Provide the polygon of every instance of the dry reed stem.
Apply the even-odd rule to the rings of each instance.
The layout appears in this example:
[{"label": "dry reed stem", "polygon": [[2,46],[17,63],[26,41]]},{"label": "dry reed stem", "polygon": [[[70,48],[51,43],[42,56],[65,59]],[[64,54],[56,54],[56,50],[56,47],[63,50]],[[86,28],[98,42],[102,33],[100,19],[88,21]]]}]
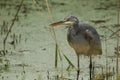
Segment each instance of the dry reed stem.
[{"label": "dry reed stem", "polygon": [[[55,41],[56,45],[59,55],[60,55],[60,51],[63,51],[61,50],[60,49],[56,35],[55,30],[54,32],[54,28],[50,28],[52,29],[53,37]],[[48,12],[48,14],[50,18],[50,22],[52,23],[52,21],[53,21],[51,12],[48,2],[48,0],[45,0]],[[62,62],[62,59],[61,60]]]},{"label": "dry reed stem", "polygon": [[[48,10],[48,14],[50,18],[50,21],[52,24],[52,20],[53,21],[51,12],[48,2],[48,0],[45,0],[47,9]],[[56,43],[57,47],[58,45],[58,43],[55,31],[54,32],[54,28],[52,28],[53,36],[54,34],[54,39]],[[58,48],[58,49],[59,49],[60,48]]]},{"label": "dry reed stem", "polygon": [[[119,65],[118,62],[119,48],[119,37],[117,37],[117,47],[116,60],[116,74],[118,78]],[[120,1],[119,0],[115,1],[117,2],[117,24],[119,25],[119,20],[120,22],[119,17],[120,17],[119,12],[119,6],[120,8],[119,4],[120,6]],[[120,25],[118,28],[118,30],[120,30]],[[119,31],[118,34],[119,36]]]},{"label": "dry reed stem", "polygon": [[[56,45],[57,52],[60,53],[60,48],[59,48],[57,39],[56,34],[54,30],[54,28],[50,28],[50,32],[54,33],[53,34],[53,37],[55,41]],[[52,18],[51,11],[47,0],[45,0],[46,5],[49,17],[50,17],[50,21],[52,24],[53,19]],[[36,0],[33,0],[33,3],[37,6],[35,7],[39,7]],[[60,55],[60,54],[59,53],[59,55]]]},{"label": "dry reed stem", "polygon": [[[57,39],[55,31],[54,31],[54,28],[51,28],[52,30],[53,35],[56,45],[58,51],[58,53],[60,57],[60,59],[62,63],[61,65],[62,66],[62,70],[61,71],[62,71],[62,73],[61,76],[63,76],[63,62],[60,54],[60,52],[64,55],[65,58],[65,56],[62,50],[60,49],[59,44]],[[49,7],[48,0],[45,0],[48,11],[48,15],[49,15],[52,24],[53,19],[52,18],[50,7]],[[73,65],[71,62],[71,61],[69,61],[71,63],[70,65],[72,64]],[[67,56],[66,56],[67,57]],[[68,61],[68,60],[67,60]]]},{"label": "dry reed stem", "polygon": [[[113,35],[117,35],[115,36],[120,37],[120,35],[117,34],[118,31],[115,32],[107,26],[106,25],[102,25],[102,28],[105,28],[112,32],[112,34],[107,38],[111,38]],[[120,31],[120,30],[119,29],[119,31]]]},{"label": "dry reed stem", "polygon": [[106,59],[106,80],[108,80],[108,74],[107,76],[108,70],[108,60],[107,56],[108,56],[107,43],[107,38],[105,34],[105,47]]},{"label": "dry reed stem", "polygon": [[[20,5],[14,17],[14,19],[13,19],[9,29],[5,37],[3,42],[4,50],[5,52],[6,48],[5,50],[6,43],[7,37],[8,39],[9,33],[10,33],[12,29],[16,19],[21,8],[24,0],[21,0]],[[4,53],[4,55],[5,55],[5,54]]]}]

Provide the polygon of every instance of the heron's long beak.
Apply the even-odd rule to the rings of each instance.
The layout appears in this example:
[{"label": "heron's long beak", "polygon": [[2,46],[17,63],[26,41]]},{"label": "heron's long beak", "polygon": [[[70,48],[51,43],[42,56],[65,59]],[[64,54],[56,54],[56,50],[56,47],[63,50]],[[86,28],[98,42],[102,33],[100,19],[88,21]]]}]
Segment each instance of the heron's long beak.
[{"label": "heron's long beak", "polygon": [[70,25],[74,23],[72,21],[68,21],[62,20],[64,21],[60,21],[50,24],[51,27],[56,27],[62,25]]}]

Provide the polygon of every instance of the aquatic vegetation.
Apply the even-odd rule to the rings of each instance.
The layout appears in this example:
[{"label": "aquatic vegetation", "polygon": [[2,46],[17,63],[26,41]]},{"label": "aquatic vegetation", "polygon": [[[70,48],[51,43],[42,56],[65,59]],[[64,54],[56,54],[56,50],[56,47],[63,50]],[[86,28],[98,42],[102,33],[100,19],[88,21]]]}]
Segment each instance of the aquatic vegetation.
[{"label": "aquatic vegetation", "polygon": [[[57,43],[54,39],[54,33],[48,27],[48,25],[53,21],[55,21],[69,15],[74,15],[79,17],[82,21],[86,21],[95,27],[100,34],[102,42],[103,52],[103,54],[100,59],[99,57],[94,59],[96,62],[94,65],[94,69],[95,73],[93,76],[93,80],[120,80],[119,67],[120,69],[119,62],[120,55],[119,44],[119,37],[120,39],[119,30],[120,32],[119,25],[119,19],[117,19],[119,15],[119,14],[116,10],[116,1],[114,0],[79,0],[68,0],[70,1],[64,0],[48,0],[49,7],[51,12],[52,21],[51,20],[50,15],[48,15],[47,9],[46,5],[45,0],[23,0],[25,1],[22,6],[17,16],[12,29],[9,34],[8,38],[6,42],[6,48],[4,51],[3,44],[4,39],[10,28],[10,25],[12,25],[14,20],[13,20],[17,11],[20,6],[20,1],[12,0],[0,0],[0,10],[1,8],[0,15],[0,79],[3,80],[44,80],[42,79],[51,80],[71,80],[76,79],[76,58],[75,56],[71,54],[75,52],[72,49],[67,46],[66,37],[63,35],[66,34],[66,29],[62,28],[62,26],[59,30],[55,30],[59,33],[55,34],[57,39]],[[89,60],[82,57],[81,61],[80,70],[80,79],[82,80],[86,80],[89,75],[88,66],[88,62]],[[116,76],[117,72],[115,71],[118,71],[118,76]],[[23,51],[25,50],[30,50],[28,51]],[[26,54],[26,53],[30,53],[31,54]],[[21,64],[25,63],[25,65]]]}]

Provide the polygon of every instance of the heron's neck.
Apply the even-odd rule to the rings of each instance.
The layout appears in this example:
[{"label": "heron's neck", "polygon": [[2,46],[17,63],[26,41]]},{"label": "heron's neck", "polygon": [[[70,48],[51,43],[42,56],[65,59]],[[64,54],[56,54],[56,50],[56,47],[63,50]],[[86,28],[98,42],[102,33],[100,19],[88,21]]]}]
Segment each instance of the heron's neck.
[{"label": "heron's neck", "polygon": [[73,25],[74,30],[77,32],[79,31],[79,24],[77,23]]}]

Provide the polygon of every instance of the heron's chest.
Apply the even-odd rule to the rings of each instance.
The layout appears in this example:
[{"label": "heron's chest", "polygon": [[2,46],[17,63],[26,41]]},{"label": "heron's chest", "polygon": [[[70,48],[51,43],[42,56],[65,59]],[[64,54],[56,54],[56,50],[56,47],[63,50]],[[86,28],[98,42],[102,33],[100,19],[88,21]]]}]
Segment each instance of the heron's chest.
[{"label": "heron's chest", "polygon": [[80,30],[76,31],[75,29],[71,28],[68,29],[67,38],[68,42],[73,43],[79,43],[83,44],[81,43],[86,42],[84,35],[84,30],[82,33]]},{"label": "heron's chest", "polygon": [[73,49],[74,47],[74,49],[77,53],[81,53],[81,54],[83,53],[87,54],[90,49],[90,46],[86,39],[85,40],[84,34],[79,32],[80,33],[77,33],[73,30],[68,30],[67,39],[69,44]]}]

